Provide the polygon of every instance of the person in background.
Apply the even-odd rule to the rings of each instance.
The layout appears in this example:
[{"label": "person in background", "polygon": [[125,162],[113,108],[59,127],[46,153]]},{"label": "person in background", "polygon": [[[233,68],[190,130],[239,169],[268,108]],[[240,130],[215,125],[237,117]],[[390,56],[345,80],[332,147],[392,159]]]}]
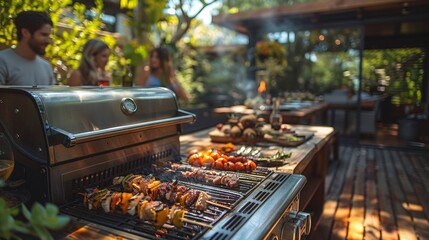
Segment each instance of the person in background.
[{"label": "person in background", "polygon": [[91,86],[108,86],[112,84],[112,80],[110,75],[105,68],[108,62],[111,51],[109,47],[105,42],[98,39],[91,39],[84,45],[80,64],[78,69],[73,70],[68,81],[68,85],[73,86],[80,86],[84,85]]},{"label": "person in background", "polygon": [[31,86],[44,85],[51,85],[55,83],[54,76],[51,64],[47,60],[42,57],[45,53],[46,47],[52,43],[51,35],[52,33],[53,23],[50,17],[47,13],[38,11],[25,11],[18,13],[14,21],[17,33],[17,44],[15,48],[10,48],[0,51],[0,85],[27,85]]},{"label": "person in background", "polygon": [[136,75],[135,82],[135,86],[152,87],[166,87],[170,89],[175,92],[179,99],[183,100],[186,104],[189,100],[188,94],[186,92],[177,80],[171,57],[167,49],[163,47],[159,47],[151,50],[149,58],[149,66],[141,66]]}]

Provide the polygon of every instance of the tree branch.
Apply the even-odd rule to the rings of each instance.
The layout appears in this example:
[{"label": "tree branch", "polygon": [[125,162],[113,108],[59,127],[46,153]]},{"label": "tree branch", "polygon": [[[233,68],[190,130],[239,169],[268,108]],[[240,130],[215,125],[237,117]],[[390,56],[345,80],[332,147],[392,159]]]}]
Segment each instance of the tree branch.
[{"label": "tree branch", "polygon": [[193,19],[194,19],[208,6],[216,2],[218,0],[213,0],[209,2],[207,2],[204,0],[199,0],[202,4],[202,6],[193,16],[189,16],[186,12],[184,8],[184,2],[183,0],[179,0],[179,6],[180,14],[182,15],[176,14],[176,15],[179,21],[177,27],[176,26],[176,31],[171,40],[171,44],[175,45],[186,33],[189,29],[191,25]]}]

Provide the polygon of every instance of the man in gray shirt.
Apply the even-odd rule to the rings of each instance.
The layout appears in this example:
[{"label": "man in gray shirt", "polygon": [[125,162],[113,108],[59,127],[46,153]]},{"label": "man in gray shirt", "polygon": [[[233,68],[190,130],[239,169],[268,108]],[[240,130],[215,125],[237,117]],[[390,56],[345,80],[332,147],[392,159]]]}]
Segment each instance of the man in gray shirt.
[{"label": "man in gray shirt", "polygon": [[45,48],[53,42],[51,38],[53,23],[48,14],[38,11],[25,11],[18,14],[14,21],[16,27],[18,44],[15,48],[10,48],[0,51],[0,85],[26,85],[30,86],[45,85],[50,85],[54,84],[54,76],[51,65],[48,61],[41,57],[45,54]]}]

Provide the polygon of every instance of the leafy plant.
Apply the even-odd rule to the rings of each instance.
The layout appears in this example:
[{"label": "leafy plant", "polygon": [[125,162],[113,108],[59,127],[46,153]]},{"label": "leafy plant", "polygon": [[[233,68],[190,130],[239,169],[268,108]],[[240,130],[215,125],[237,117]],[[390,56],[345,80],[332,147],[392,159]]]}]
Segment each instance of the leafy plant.
[{"label": "leafy plant", "polygon": [[285,62],[285,56],[286,50],[284,46],[278,42],[274,41],[266,41],[262,40],[262,41],[257,42],[255,49],[258,60],[262,61],[262,62],[268,58],[272,58],[278,62],[280,64],[284,64]]},{"label": "leafy plant", "polygon": [[[69,216],[58,215],[59,211],[57,206],[51,203],[47,203],[45,207],[38,203],[33,204],[31,211],[23,204],[21,208],[23,215],[27,221],[26,222],[16,219],[20,212],[18,207],[10,208],[2,197],[0,197],[0,239],[21,239],[20,236],[24,235],[28,236],[30,235],[43,240],[49,240],[53,238],[49,231],[52,230],[58,230],[67,225],[70,220]],[[5,186],[4,181],[0,179],[0,188]]]},{"label": "leafy plant", "polygon": [[130,41],[130,42],[123,46],[123,54],[126,59],[126,63],[134,67],[138,66],[141,62],[147,58],[148,53],[146,47],[137,43],[136,41]]}]

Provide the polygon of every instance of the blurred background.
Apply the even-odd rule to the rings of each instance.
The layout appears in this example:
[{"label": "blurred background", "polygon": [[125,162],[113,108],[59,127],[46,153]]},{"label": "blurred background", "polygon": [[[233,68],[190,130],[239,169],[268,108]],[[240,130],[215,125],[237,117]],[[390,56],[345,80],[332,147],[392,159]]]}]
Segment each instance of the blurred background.
[{"label": "blurred background", "polygon": [[35,0],[31,1],[1,1],[0,50],[16,44],[12,19],[21,10],[43,10],[50,13],[54,22],[54,44],[48,47],[46,57],[54,67],[58,83],[66,85],[69,73],[78,66],[81,55],[81,47],[88,39],[96,37],[102,38],[114,49],[108,67],[117,86],[124,84],[126,70],[134,72],[137,66],[148,61],[148,51],[155,46],[165,45],[173,52],[179,80],[191,96],[191,101],[185,107],[189,109],[211,109],[217,107],[251,103],[262,94],[257,92],[261,82],[260,75],[266,81],[264,98],[279,96],[285,101],[320,101],[328,94],[340,89],[346,89],[349,96],[374,96],[382,96],[382,101],[376,120],[381,124],[396,124],[400,120],[412,115],[427,114],[428,98],[427,62],[429,36],[427,25],[429,20],[425,11],[429,8],[427,1],[419,0],[409,3],[405,1],[362,1],[356,4],[352,1],[308,0],[78,0]]}]

